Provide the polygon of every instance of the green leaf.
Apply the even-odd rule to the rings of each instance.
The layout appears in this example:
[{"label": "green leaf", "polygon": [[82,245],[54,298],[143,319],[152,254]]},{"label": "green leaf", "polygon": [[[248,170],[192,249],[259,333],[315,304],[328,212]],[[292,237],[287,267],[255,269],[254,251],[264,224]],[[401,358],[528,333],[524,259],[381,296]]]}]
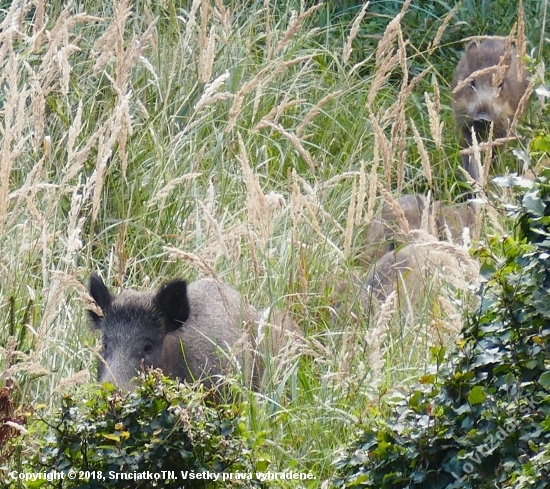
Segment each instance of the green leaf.
[{"label": "green leaf", "polygon": [[102,435],[104,438],[118,442],[120,442],[120,436],[115,434],[111,434],[107,433]]},{"label": "green leaf", "polygon": [[468,396],[468,402],[472,405],[476,405],[482,403],[485,399],[486,397],[483,388],[480,386],[476,386],[471,389],[471,390]]},{"label": "green leaf", "polygon": [[547,371],[540,375],[539,379],[539,383],[544,387],[548,389],[550,389],[550,371]]},{"label": "green leaf", "polygon": [[536,151],[541,151],[550,154],[550,135],[547,134],[534,137],[531,142],[531,150]]},{"label": "green leaf", "polygon": [[535,190],[525,194],[522,201],[523,207],[532,214],[536,216],[543,216],[545,211],[545,206],[540,197]]}]

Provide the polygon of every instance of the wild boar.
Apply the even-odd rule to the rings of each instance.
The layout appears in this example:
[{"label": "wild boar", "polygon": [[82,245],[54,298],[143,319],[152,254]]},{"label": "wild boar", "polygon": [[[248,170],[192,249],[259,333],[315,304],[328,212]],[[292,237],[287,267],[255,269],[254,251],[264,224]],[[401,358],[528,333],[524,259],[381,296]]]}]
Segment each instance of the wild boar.
[{"label": "wild boar", "polygon": [[[505,38],[494,37],[482,41],[469,43],[456,68],[451,85],[452,89],[453,107],[457,129],[461,136],[460,148],[464,149],[472,146],[472,129],[475,133],[477,141],[487,141],[491,124],[493,124],[493,138],[505,138],[519,109],[521,112],[520,101],[529,86],[529,72],[520,65],[515,47],[506,42]],[[462,166],[476,181],[480,180],[479,169],[471,154],[462,154]]]},{"label": "wild boar", "polygon": [[[183,280],[173,280],[154,292],[140,292],[133,290],[125,290],[116,296],[112,295],[100,277],[94,274],[90,279],[89,291],[103,315],[89,311],[93,325],[101,331],[103,344],[98,371],[99,380],[111,382],[123,389],[131,388],[131,381],[143,367],[161,368],[167,376],[185,381],[200,380],[208,386],[215,384],[218,377],[233,369],[235,361],[243,365],[243,353],[242,342],[246,329],[243,324],[255,322],[255,311],[244,303],[239,293],[234,289],[213,279],[205,278],[189,284]],[[252,372],[245,372],[246,382],[251,382]]]},{"label": "wild boar", "polygon": [[386,254],[372,266],[364,281],[362,293],[364,301],[369,301],[373,298],[383,302],[393,291],[397,293],[400,301],[405,299],[410,302],[414,302],[419,294],[429,292],[430,287],[438,291],[443,283],[450,283],[455,290],[465,289],[479,281],[479,264],[469,256],[468,252],[459,246],[450,243],[434,241],[411,243],[397,251],[391,251]]},{"label": "wild boar", "polygon": [[473,208],[469,203],[459,204],[449,204],[442,201],[435,201],[429,206],[425,196],[418,194],[409,194],[400,197],[391,203],[385,202],[381,210],[365,230],[364,238],[365,244],[363,253],[359,260],[361,265],[367,266],[380,259],[388,252],[398,248],[414,239],[410,232],[419,230],[426,226],[424,230],[437,238],[463,244],[462,240],[464,229],[468,227],[473,235],[476,218]]}]

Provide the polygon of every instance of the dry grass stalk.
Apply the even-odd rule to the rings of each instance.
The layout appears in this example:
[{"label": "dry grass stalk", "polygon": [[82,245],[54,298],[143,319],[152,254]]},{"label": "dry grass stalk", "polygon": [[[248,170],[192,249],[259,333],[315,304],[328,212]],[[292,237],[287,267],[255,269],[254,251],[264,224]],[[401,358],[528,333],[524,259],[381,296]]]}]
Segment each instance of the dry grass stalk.
[{"label": "dry grass stalk", "polygon": [[489,220],[491,224],[490,227],[497,233],[502,236],[506,235],[508,231],[502,226],[501,219],[502,217],[498,209],[491,205],[476,205],[474,208],[476,220],[476,229],[472,231],[474,232],[475,230],[474,239],[479,239],[479,235],[481,230],[483,217],[486,216]]},{"label": "dry grass stalk", "polygon": [[521,116],[524,112],[526,108],[527,104],[529,104],[531,96],[535,88],[537,82],[535,77],[529,82],[527,89],[524,94],[521,98],[518,104],[518,107],[515,113],[512,121],[510,124],[510,128],[509,133],[515,131],[518,121]]},{"label": "dry grass stalk", "polygon": [[[406,106],[406,102],[416,86],[430,70],[426,69],[416,76],[408,84],[408,76],[404,75],[402,87],[398,96],[397,100],[389,110],[382,116],[382,121],[388,118],[393,120],[392,129],[392,137],[390,145],[393,159],[397,159],[397,188],[400,193],[403,187],[405,171],[404,171],[406,156],[406,145],[407,125],[405,120]],[[406,52],[404,43],[399,51],[402,62],[402,66],[406,66]],[[401,39],[401,32],[398,37]]]},{"label": "dry grass stalk", "polygon": [[191,51],[190,43],[191,37],[196,32],[197,22],[197,14],[198,10],[202,3],[202,0],[193,0],[189,13],[186,24],[185,31],[183,38],[182,44],[182,48],[184,52]]},{"label": "dry grass stalk", "polygon": [[315,173],[315,165],[312,158],[310,154],[303,146],[300,138],[293,134],[285,130],[282,126],[278,124],[274,124],[269,121],[264,121],[266,125],[270,127],[278,132],[294,146],[294,147],[306,163],[312,173]]},{"label": "dry grass stalk", "polygon": [[30,355],[23,354],[22,352],[18,352],[20,357],[19,362],[4,370],[1,376],[5,378],[13,378],[22,373],[35,377],[35,378],[50,375],[53,373],[44,367],[39,363],[32,360]]},{"label": "dry grass stalk", "polygon": [[[67,161],[62,182],[62,186],[64,186],[70,182],[78,173],[87,159],[91,151],[96,145],[99,139],[103,134],[104,128],[102,124],[98,124],[98,128],[93,134],[89,136],[84,147],[80,150],[76,151],[73,147],[69,147],[70,151],[67,156]],[[73,129],[79,133],[81,129],[81,123],[82,111],[77,109],[77,114],[69,131]]]},{"label": "dry grass stalk", "polygon": [[[260,80],[260,81],[255,88],[255,92],[254,96],[252,112],[252,120],[256,119],[260,106],[261,101],[265,90],[266,84],[265,80]],[[286,100],[289,94],[286,92],[283,100]]]},{"label": "dry grass stalk", "polygon": [[34,40],[33,47],[33,51],[37,51],[43,40],[45,26],[44,25],[45,8],[46,2],[43,0],[38,0],[36,6],[33,29],[33,36]]},{"label": "dry grass stalk", "polygon": [[[212,233],[208,231],[213,229],[213,233],[216,240],[217,245],[211,241],[211,239],[208,240],[209,246],[217,249],[216,258],[221,254],[230,257],[229,249],[227,248],[221,226],[211,213],[207,207],[201,201],[197,201],[198,205],[202,211],[202,213],[206,220],[209,225],[209,230],[206,231],[206,233],[210,238]],[[202,254],[203,258],[206,254]]]},{"label": "dry grass stalk", "polygon": [[34,129],[34,133],[33,142],[34,150],[38,152],[41,144],[44,140],[46,105],[46,101],[45,90],[42,88],[39,75],[36,73],[25,63],[29,75],[31,87],[30,94],[31,101],[30,112]]},{"label": "dry grass stalk", "polygon": [[359,13],[355,19],[350,30],[350,34],[349,34],[344,46],[342,59],[344,64],[348,62],[352,51],[352,44],[359,30],[362,21],[365,15],[370,2],[368,0],[363,6]]},{"label": "dry grass stalk", "polygon": [[77,259],[77,255],[83,247],[83,243],[81,239],[82,228],[83,228],[86,218],[85,216],[79,217],[81,214],[84,202],[88,196],[84,191],[80,192],[80,184],[74,188],[71,200],[71,206],[68,217],[66,236],[63,240],[65,247],[65,253],[61,260],[66,262],[68,266],[72,266],[76,265]]},{"label": "dry grass stalk", "polygon": [[367,209],[365,215],[364,223],[368,226],[371,222],[374,216],[376,203],[377,191],[378,186],[381,185],[378,179],[377,169],[379,165],[379,160],[377,148],[375,146],[374,153],[374,160],[369,176],[369,191],[367,203]]},{"label": "dry grass stalk", "polygon": [[53,393],[62,393],[75,386],[88,383],[90,380],[90,372],[87,368],[86,370],[82,370],[75,373],[70,376],[59,381],[54,390]]},{"label": "dry grass stalk", "polygon": [[23,89],[19,90],[19,83],[20,73],[14,53],[10,50],[6,66],[7,76],[6,75],[7,88],[4,93],[5,95],[3,124],[0,128],[0,132],[3,137],[0,152],[0,232],[3,232],[6,221],[8,209],[8,194],[10,182],[10,176],[13,164],[15,160],[20,154],[26,141],[30,137],[23,134],[26,127],[26,117],[28,90]]},{"label": "dry grass stalk", "polygon": [[390,192],[383,187],[379,186],[380,193],[381,193],[385,201],[388,205],[391,211],[396,218],[397,226],[402,233],[406,241],[410,238],[410,230],[408,222],[404,214],[403,210],[396,199],[394,199]]},{"label": "dry grass stalk", "polygon": [[479,273],[480,267],[479,263],[473,258],[469,254],[468,250],[458,245],[443,241],[430,241],[428,242],[420,242],[415,246],[419,249],[426,248],[427,252],[432,260],[437,260],[442,279],[446,282],[452,284],[457,290],[468,290],[479,282],[480,277]]},{"label": "dry grass stalk", "polygon": [[79,160],[77,157],[75,145],[76,141],[82,130],[82,124],[83,104],[81,99],[79,101],[75,117],[71,124],[68,131],[67,146],[67,165],[63,172],[63,181],[62,186],[63,186],[72,180],[78,173],[84,160]]},{"label": "dry grass stalk", "polygon": [[378,92],[388,79],[392,71],[403,56],[395,52],[394,42],[396,38],[401,38],[399,50],[401,49],[402,39],[401,25],[400,22],[410,5],[410,0],[406,0],[400,13],[392,20],[388,24],[385,30],[382,40],[379,42],[376,53],[375,76],[371,84],[371,88],[367,100],[367,107],[371,107]]},{"label": "dry grass stalk", "polygon": [[509,65],[506,59],[511,56],[512,44],[514,40],[516,26],[515,24],[509,36],[505,38],[505,48],[504,53],[501,57],[497,66],[495,72],[492,77],[492,84],[495,94],[499,92],[505,76]]},{"label": "dry grass stalk", "polygon": [[[92,54],[97,54],[97,59],[93,69],[93,73],[99,73],[115,56],[122,64],[122,55],[124,51],[124,43],[123,34],[125,30],[126,22],[131,14],[131,4],[130,0],[121,0],[114,5],[114,18],[111,24],[107,27],[105,31],[96,41],[92,49]],[[122,83],[117,86],[124,85]]]},{"label": "dry grass stalk", "polygon": [[124,125],[123,121],[128,122],[129,110],[129,100],[132,95],[130,91],[123,99],[118,102],[114,109],[112,114],[102,127],[103,134],[98,138],[97,159],[95,170],[90,178],[94,183],[94,190],[92,200],[92,221],[96,220],[99,211],[103,186],[108,163],[112,156],[112,150]]},{"label": "dry grass stalk", "polygon": [[[41,294],[43,307],[42,316],[39,325],[38,331],[31,330],[35,335],[35,347],[31,355],[36,357],[48,348],[48,343],[55,340],[55,332],[53,335],[50,328],[59,314],[61,309],[65,307],[65,299],[69,290],[73,290],[77,281],[74,276],[60,271],[49,272],[48,285],[43,289]],[[57,335],[63,335],[65,332],[62,328],[57,330]],[[44,274],[46,277],[46,270]]]},{"label": "dry grass stalk", "polygon": [[260,283],[260,268],[257,256],[256,249],[256,238],[251,228],[248,228],[248,232],[247,236],[248,240],[248,250],[253,267],[255,283],[258,284]]},{"label": "dry grass stalk", "polygon": [[222,231],[222,227],[218,225],[219,231],[213,240],[210,229],[214,229],[216,233],[216,229],[212,227],[211,223],[207,221],[209,225],[203,245],[198,248],[197,252],[205,262],[215,264],[220,257],[225,257],[229,263],[236,267],[242,257],[242,244],[243,236],[248,236],[249,228],[245,223],[239,222]]},{"label": "dry grass stalk", "polygon": [[303,13],[303,11],[298,15],[295,10],[291,10],[291,18],[283,39],[279,41],[274,51],[274,56],[278,56],[290,42],[291,40],[300,29],[305,19],[306,19],[323,6],[323,3],[311,7]]},{"label": "dry grass stalk", "polygon": [[424,93],[425,100],[429,116],[429,122],[431,134],[434,140],[436,147],[439,151],[442,151],[442,141],[443,123],[440,119],[441,108],[439,87],[435,76],[432,83],[434,88],[433,101],[427,92]]},{"label": "dry grass stalk", "polygon": [[[482,165],[481,160],[481,149],[479,144],[477,138],[474,128],[472,126],[471,130],[472,140],[472,144],[470,149],[472,150],[474,163],[477,167],[477,173],[480,177],[479,178],[479,185],[483,190],[485,187],[485,178],[488,173]],[[493,128],[491,123],[490,130],[490,137],[492,137]]]},{"label": "dry grass stalk", "polygon": [[123,178],[125,177],[127,168],[127,156],[126,145],[128,137],[132,134],[132,126],[128,100],[132,93],[129,87],[129,81],[131,70],[138,62],[153,39],[155,24],[150,24],[139,40],[135,35],[128,43],[125,50],[124,34],[127,21],[131,13],[131,6],[129,0],[123,0],[115,4],[113,21],[107,28],[103,34],[94,44],[92,51],[97,57],[94,69],[95,74],[103,69],[112,59],[116,59],[116,68],[114,80],[107,72],[103,73],[112,83],[118,97],[118,108],[124,110],[118,114],[118,121],[119,127],[115,128],[118,141],[118,151],[121,161],[121,167]]},{"label": "dry grass stalk", "polygon": [[269,0],[264,0],[265,21],[264,34],[265,32],[266,60],[271,60],[273,56],[272,40],[271,19],[271,11],[270,7],[271,1]]},{"label": "dry grass stalk", "polygon": [[[216,203],[216,191],[212,177],[210,177],[208,184],[207,193],[206,197],[203,202],[204,207],[211,213],[215,213]],[[197,209],[197,215],[199,214]]]},{"label": "dry grass stalk", "polygon": [[180,184],[187,181],[194,180],[202,175],[202,173],[189,173],[173,179],[158,192],[149,201],[147,204],[147,208],[155,207],[159,207],[161,210],[164,206],[164,203],[166,199],[173,190],[175,188]]},{"label": "dry grass stalk", "polygon": [[[406,44],[403,38],[402,32],[399,28],[397,32],[398,46],[399,46],[398,53],[400,64],[403,74],[403,80],[401,89],[392,115],[393,117],[391,146],[395,157],[397,157],[397,189],[400,194],[403,187],[405,171],[405,163],[406,139],[407,127],[405,117],[405,109],[406,102],[414,84],[414,78],[409,86],[407,86],[408,72],[406,48]],[[391,109],[387,113],[392,113]]]},{"label": "dry grass stalk", "polygon": [[465,79],[459,82],[452,92],[453,96],[455,94],[463,88],[470,84],[475,78],[480,77],[486,74],[494,73],[498,70],[498,65],[496,66],[492,66],[479,70],[475,71],[469,76]]},{"label": "dry grass stalk", "polygon": [[524,1],[520,0],[518,6],[517,34],[517,39],[516,46],[518,58],[518,81],[521,82],[525,66],[525,62],[523,58],[527,55],[527,41],[525,33],[525,23],[523,6],[523,2]]},{"label": "dry grass stalk", "polygon": [[344,260],[348,258],[350,254],[351,245],[354,227],[354,218],[356,210],[356,179],[354,179],[352,185],[350,200],[347,213],[346,226],[344,237],[344,247],[343,254]]},{"label": "dry grass stalk", "polygon": [[[202,57],[205,52],[207,48],[208,29],[208,25],[210,21],[212,8],[209,0],[204,0],[201,2],[200,19],[200,24],[198,36],[198,41],[199,63],[202,59]],[[200,70],[200,64],[199,67]]]},{"label": "dry grass stalk", "polygon": [[383,371],[386,364],[385,356],[388,350],[383,346],[388,334],[390,323],[397,310],[397,296],[395,291],[387,296],[377,312],[376,321],[374,328],[370,329],[365,333],[364,342],[368,347],[368,361],[370,368],[370,380],[371,388],[376,390],[384,376]]},{"label": "dry grass stalk", "polygon": [[218,93],[218,91],[225,83],[229,77],[229,72],[225,72],[210,83],[206,83],[203,94],[193,109],[197,112],[205,107],[209,106],[219,100],[225,100],[233,97],[233,94],[226,92]]},{"label": "dry grass stalk", "polygon": [[374,129],[375,141],[374,148],[375,154],[380,155],[381,153],[384,170],[384,175],[387,187],[389,189],[391,188],[392,176],[392,153],[390,149],[390,144],[384,133],[382,128],[372,112],[369,109],[369,118]]},{"label": "dry grass stalk", "polygon": [[231,35],[232,29],[232,20],[234,17],[233,12],[229,6],[225,6],[222,0],[215,0],[215,7],[213,10],[213,15],[218,21],[221,25],[222,42],[225,44],[229,41]]},{"label": "dry grass stalk", "polygon": [[[343,172],[332,177],[323,183],[322,188],[327,189],[332,188],[337,186],[343,181],[351,179],[356,179],[360,175],[360,171],[346,171],[348,172]],[[312,192],[316,194],[316,192],[310,186],[309,188]]]},{"label": "dry grass stalk", "polygon": [[47,157],[43,156],[33,167],[27,175],[24,183],[20,188],[13,191],[8,195],[7,200],[10,201],[17,198],[17,201],[10,207],[15,211],[10,212],[9,217],[6,222],[6,229],[8,229],[15,225],[21,214],[14,210],[22,210],[23,201],[27,199],[31,193],[35,194],[37,190],[46,189],[40,183],[44,175],[44,163]]},{"label": "dry grass stalk", "polygon": [[[432,199],[432,193],[430,189],[426,196],[426,202],[425,207],[422,213],[420,229],[425,232],[432,236],[437,236],[437,231],[435,219],[435,213],[433,208]],[[451,235],[450,231],[445,224],[449,236]]]},{"label": "dry grass stalk", "polygon": [[245,96],[257,87],[260,83],[264,86],[274,78],[294,65],[309,61],[312,57],[312,55],[307,55],[290,60],[286,62],[282,62],[275,60],[271,61],[263,68],[249,81],[244,84],[235,95],[232,106],[229,112],[229,120],[224,133],[230,133],[234,128],[236,124],[236,121],[241,111]]},{"label": "dry grass stalk", "polygon": [[355,217],[354,221],[356,226],[360,225],[362,220],[362,215],[364,204],[366,197],[366,182],[365,161],[362,160],[360,165],[359,180],[359,186],[357,196],[357,200]]},{"label": "dry grass stalk", "polygon": [[[343,234],[344,230],[326,210],[319,204],[312,188],[293,169],[292,174],[292,191],[290,201],[290,209],[292,224],[293,243],[297,243],[298,230],[298,226],[302,220],[314,230],[316,234],[320,237],[322,242],[331,246],[339,255],[343,254],[336,244],[327,236],[323,233],[316,214],[318,214],[329,219],[338,229]],[[301,269],[298,272],[299,279],[304,281],[302,285],[307,288],[307,283],[305,270]],[[309,198],[304,197],[301,193],[299,183],[302,185],[308,194]]]},{"label": "dry grass stalk", "polygon": [[[482,184],[482,188],[484,188],[486,184],[489,180],[489,172],[491,168],[492,163],[493,149],[493,144],[488,144],[485,152],[484,150],[484,161],[482,171],[483,169],[483,174],[480,181]],[[490,143],[493,141],[493,134],[494,126],[491,122],[489,129],[488,137],[487,138],[487,142]],[[481,159],[481,152],[480,157]]]},{"label": "dry grass stalk", "polygon": [[373,80],[371,86],[367,100],[367,107],[372,107],[374,101],[379,91],[384,85],[391,75],[392,71],[398,63],[398,55],[392,52],[390,56],[387,57],[381,65],[376,67],[375,75]]},{"label": "dry grass stalk", "polygon": [[434,38],[428,45],[428,54],[432,54],[439,45],[442,37],[448,25],[461,5],[460,3],[456,3],[448,13],[445,17],[441,25],[438,29]]},{"label": "dry grass stalk", "polygon": [[415,124],[413,119],[411,117],[410,124],[412,129],[415,142],[421,157],[421,161],[422,165],[429,187],[432,188],[433,184],[433,178],[429,156],[422,139]]},{"label": "dry grass stalk", "polygon": [[298,236],[298,226],[303,210],[303,201],[298,182],[298,177],[295,169],[292,169],[292,189],[290,199],[290,213],[292,225],[292,232],[293,240],[296,240]]},{"label": "dry grass stalk", "polygon": [[[68,58],[73,52],[81,50],[78,47],[69,43],[71,29],[78,23],[82,23],[95,22],[102,19],[84,14],[70,15],[71,7],[67,5],[59,15],[54,26],[48,31],[46,36],[47,44],[45,48],[45,52],[40,58],[40,65],[36,76],[39,81],[41,88],[40,96],[45,97],[53,91],[61,90],[66,95],[68,92],[68,87],[71,68]],[[29,72],[34,71],[29,65],[25,63]],[[35,49],[39,49],[40,45],[35,45]],[[60,83],[61,78],[61,88],[59,87]]]},{"label": "dry grass stalk", "polygon": [[271,210],[268,205],[266,198],[262,190],[258,179],[250,167],[244,142],[239,132],[238,134],[239,148],[239,156],[237,156],[242,166],[247,188],[246,204],[247,219],[250,224],[258,231],[260,239],[259,240],[261,248],[265,249],[273,231]]},{"label": "dry grass stalk", "polygon": [[[344,233],[344,229],[329,212],[326,211],[319,200],[316,190],[312,188],[310,184],[304,179],[300,175],[296,174],[295,177],[297,182],[298,182],[308,196],[304,198],[305,206],[311,213],[315,208],[315,213],[331,222],[331,225],[337,229],[342,234]],[[328,188],[332,182],[341,176],[337,176],[330,180],[322,187]],[[348,179],[351,175],[354,179],[358,172],[349,172],[344,176]],[[316,215],[313,216],[317,219]]]},{"label": "dry grass stalk", "polygon": [[288,109],[301,104],[305,102],[305,99],[300,99],[288,100],[290,93],[286,92],[283,101],[279,104],[271,109],[269,113],[265,116],[255,125],[251,131],[253,133],[257,133],[261,129],[268,127],[271,127],[269,123],[277,125],[280,118],[284,113]]},{"label": "dry grass stalk", "polygon": [[298,127],[295,132],[298,137],[302,137],[302,133],[304,129],[308,127],[311,122],[321,111],[321,110],[326,103],[338,96],[342,93],[342,90],[338,90],[323,97],[306,115],[303,120]]},{"label": "dry grass stalk", "polygon": [[210,276],[219,281],[219,279],[216,273],[210,264],[206,263],[203,258],[193,253],[186,252],[177,248],[169,246],[164,246],[162,250],[169,254],[171,258],[184,260],[189,263],[192,267],[197,269],[207,276]]},{"label": "dry grass stalk", "polygon": [[211,79],[213,66],[215,54],[215,46],[216,36],[215,27],[212,25],[204,49],[200,51],[199,68],[199,78],[202,83],[208,83]]}]

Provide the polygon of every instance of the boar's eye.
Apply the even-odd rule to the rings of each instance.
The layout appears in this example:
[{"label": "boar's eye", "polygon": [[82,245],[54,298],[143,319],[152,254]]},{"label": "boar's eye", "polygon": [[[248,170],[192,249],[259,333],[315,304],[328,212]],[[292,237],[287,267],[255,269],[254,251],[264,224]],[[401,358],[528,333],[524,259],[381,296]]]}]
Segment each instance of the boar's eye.
[{"label": "boar's eye", "polygon": [[144,353],[147,354],[151,353],[153,350],[153,345],[149,343],[148,343],[144,345],[143,350]]}]

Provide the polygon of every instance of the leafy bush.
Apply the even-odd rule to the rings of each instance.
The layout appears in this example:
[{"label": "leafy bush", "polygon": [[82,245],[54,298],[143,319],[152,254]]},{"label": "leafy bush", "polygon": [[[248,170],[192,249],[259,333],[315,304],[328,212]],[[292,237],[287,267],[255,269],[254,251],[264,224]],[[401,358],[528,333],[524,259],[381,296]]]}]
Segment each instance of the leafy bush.
[{"label": "leafy bush", "polygon": [[516,235],[491,239],[489,247],[478,251],[486,279],[479,312],[472,317],[457,343],[458,351],[444,360],[444,351],[434,351],[438,364],[434,373],[423,376],[420,385],[408,396],[391,402],[394,412],[390,418],[365,427],[357,439],[335,463],[339,473],[333,482],[336,487],[433,488],[547,487],[546,474],[550,436],[550,377],[548,348],[550,344],[550,303],[548,296],[550,281],[550,172],[546,171],[534,184],[517,179],[510,179],[508,184],[521,192],[521,204],[510,209],[517,217]]},{"label": "leafy bush", "polygon": [[[240,410],[234,405],[207,406],[204,395],[163,377],[159,371],[152,371],[144,377],[143,382],[135,391],[122,395],[108,385],[95,389],[87,400],[83,401],[68,395],[63,398],[62,405],[54,419],[43,420],[49,426],[53,436],[47,436],[39,452],[23,469],[25,473],[63,473],[63,485],[58,481],[40,481],[41,483],[64,488],[101,488],[105,487],[120,488],[134,487],[141,488],[156,486],[170,488],[225,487],[229,484],[241,487],[252,487],[256,481],[237,479],[237,474],[252,474],[252,457]],[[207,481],[196,478],[201,474],[219,479]],[[231,481],[223,481],[223,473],[232,477]]]},{"label": "leafy bush", "polygon": [[8,380],[4,384],[0,389],[0,474],[3,467],[10,459],[14,455],[17,439],[25,429],[26,417],[24,413],[16,409],[14,403],[14,394],[16,387],[12,381]]}]

